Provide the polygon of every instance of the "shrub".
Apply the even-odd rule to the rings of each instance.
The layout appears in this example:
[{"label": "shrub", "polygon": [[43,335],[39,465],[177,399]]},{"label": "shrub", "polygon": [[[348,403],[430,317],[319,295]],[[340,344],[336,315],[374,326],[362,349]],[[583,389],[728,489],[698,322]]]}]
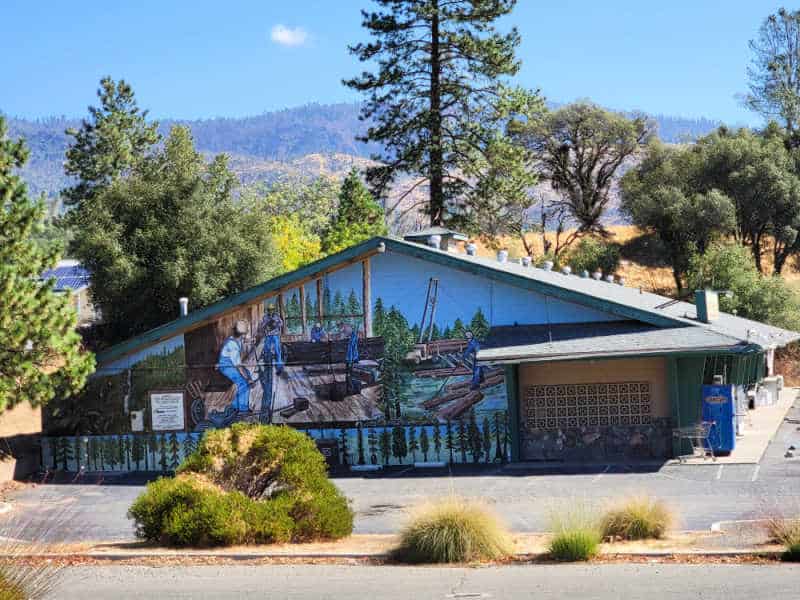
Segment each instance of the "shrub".
[{"label": "shrub", "polygon": [[413,518],[401,533],[399,546],[393,551],[393,557],[398,561],[410,563],[447,563],[502,559],[513,553],[513,544],[507,531],[492,512],[482,505],[457,498],[443,500],[422,509]]},{"label": "shrub", "polygon": [[585,270],[591,273],[599,270],[606,274],[612,274],[617,270],[620,260],[620,245],[592,238],[583,238],[570,253],[568,263],[574,273],[578,274]]},{"label": "shrub", "polygon": [[353,515],[347,500],[328,479],[325,462],[312,440],[305,434],[287,427],[254,425],[239,423],[230,428],[206,432],[196,451],[181,464],[175,478],[158,480],[150,484],[129,510],[129,517],[135,521],[137,536],[152,542],[178,546],[202,546],[247,543],[280,543],[342,538],[352,533]]},{"label": "shrub", "polygon": [[800,540],[787,546],[782,556],[782,560],[789,562],[800,562]]},{"label": "shrub", "polygon": [[601,520],[601,529],[603,537],[617,537],[627,540],[658,539],[662,537],[673,521],[672,515],[668,508],[661,501],[646,497],[640,497],[627,500],[605,512]]},{"label": "shrub", "polygon": [[601,540],[601,532],[595,520],[591,517],[588,508],[577,504],[569,510],[561,513],[556,513],[551,516],[551,530],[553,535],[549,543],[548,551],[552,558],[563,561],[584,561],[596,556]]},{"label": "shrub", "polygon": [[27,600],[27,596],[23,591],[20,586],[13,582],[11,577],[4,574],[3,567],[0,567],[0,600]]},{"label": "shrub", "polygon": [[774,517],[767,520],[767,530],[770,540],[782,544],[785,550],[782,556],[783,560],[791,562],[800,562],[800,519],[796,518]]}]

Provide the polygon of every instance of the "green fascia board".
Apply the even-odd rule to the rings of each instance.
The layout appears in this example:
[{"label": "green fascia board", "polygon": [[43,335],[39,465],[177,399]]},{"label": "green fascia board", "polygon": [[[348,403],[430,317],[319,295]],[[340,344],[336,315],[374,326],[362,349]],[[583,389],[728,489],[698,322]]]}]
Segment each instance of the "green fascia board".
[{"label": "green fascia board", "polygon": [[104,364],[133,353],[140,349],[180,334],[198,323],[207,320],[217,314],[237,307],[246,305],[255,299],[285,287],[295,281],[308,278],[317,273],[322,273],[341,263],[378,249],[381,243],[385,243],[387,239],[376,237],[309,264],[294,271],[284,274],[200,309],[190,312],[187,316],[171,321],[109,348],[97,354],[97,364]]},{"label": "green fascia board", "polygon": [[661,327],[686,326],[684,322],[677,319],[618,303],[503,270],[490,267],[444,251],[390,237],[378,236],[314,262],[297,270],[284,274],[203,308],[191,312],[185,317],[177,319],[120,343],[97,354],[98,365],[107,363],[184,332],[198,323],[207,320],[216,314],[247,304],[260,297],[273,291],[289,286],[295,281],[308,278],[336,267],[336,265],[376,250],[383,243],[387,249],[409,256],[539,293],[562,300],[582,305],[626,319],[631,319]]}]

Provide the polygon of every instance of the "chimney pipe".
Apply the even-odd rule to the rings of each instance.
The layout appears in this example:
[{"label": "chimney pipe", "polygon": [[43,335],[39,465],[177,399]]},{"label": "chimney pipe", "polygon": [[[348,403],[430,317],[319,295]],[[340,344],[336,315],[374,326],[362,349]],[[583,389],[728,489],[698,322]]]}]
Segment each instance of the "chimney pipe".
[{"label": "chimney pipe", "polygon": [[427,241],[429,246],[437,249],[441,248],[442,237],[438,234],[434,234],[429,236]]},{"label": "chimney pipe", "polygon": [[188,314],[188,305],[189,299],[186,297],[180,297],[179,300],[179,313],[180,317],[186,317]]},{"label": "chimney pipe", "polygon": [[542,266],[542,268],[546,271],[551,271],[554,265],[555,264],[551,261],[545,261]]},{"label": "chimney pipe", "polygon": [[498,262],[503,263],[507,262],[508,254],[508,250],[504,249],[501,249],[497,254],[497,258]]},{"label": "chimney pipe", "polygon": [[571,273],[571,267],[567,266],[563,266],[561,270],[561,273],[565,275],[570,275]]},{"label": "chimney pipe", "polygon": [[599,281],[600,280],[602,279],[602,272],[598,270],[593,273],[592,274],[592,278]]},{"label": "chimney pipe", "polygon": [[526,267],[530,267],[531,263],[531,257],[529,256],[524,256],[521,258],[521,262],[522,266]]},{"label": "chimney pipe", "polygon": [[467,255],[471,256],[475,256],[476,255],[477,247],[473,242],[469,242],[465,247]]}]

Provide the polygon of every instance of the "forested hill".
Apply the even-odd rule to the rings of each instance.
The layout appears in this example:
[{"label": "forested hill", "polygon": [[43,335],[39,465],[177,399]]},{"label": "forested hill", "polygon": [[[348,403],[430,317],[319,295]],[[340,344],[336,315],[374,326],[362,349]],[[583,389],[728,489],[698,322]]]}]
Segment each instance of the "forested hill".
[{"label": "forested hill", "polygon": [[[225,152],[234,156],[234,168],[246,180],[252,181],[254,172],[259,174],[257,178],[267,180],[295,170],[292,165],[302,165],[298,174],[314,176],[314,165],[348,165],[370,155],[376,148],[356,141],[356,136],[364,131],[365,124],[358,119],[359,105],[355,103],[313,104],[242,118],[216,118],[187,121],[166,119],[161,121],[162,134],[176,123],[187,124],[191,128],[199,150],[210,154]],[[43,192],[51,198],[66,184],[62,166],[69,138],[64,133],[66,128],[79,126],[79,119],[53,117],[39,120],[8,118],[11,137],[24,136],[31,150],[30,161],[22,171],[31,191],[36,194]],[[690,119],[658,115],[653,117],[658,124],[660,138],[668,142],[681,142],[706,134],[718,126],[718,122],[707,119]],[[311,155],[336,155],[336,160],[302,160]]]}]

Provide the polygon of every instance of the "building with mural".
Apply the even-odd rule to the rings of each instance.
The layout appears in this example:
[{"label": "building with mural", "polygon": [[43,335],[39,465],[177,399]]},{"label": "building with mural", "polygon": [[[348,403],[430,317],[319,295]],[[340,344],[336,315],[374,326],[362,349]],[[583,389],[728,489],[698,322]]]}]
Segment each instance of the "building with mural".
[{"label": "building with mural", "polygon": [[171,470],[194,448],[203,431],[240,421],[289,425],[312,435],[331,464],[374,467],[420,463],[490,463],[520,460],[595,460],[617,458],[667,458],[675,452],[672,430],[701,420],[701,387],[720,375],[729,383],[746,387],[761,378],[773,349],[800,338],[798,334],[711,310],[700,313],[694,306],[599,279],[535,268],[527,261],[510,261],[503,252],[494,260],[458,250],[458,235],[441,230],[404,239],[377,237],[184,316],[98,354],[98,369],[81,396],[53,403],[44,417],[45,436],[43,459],[46,468],[70,470]]}]

